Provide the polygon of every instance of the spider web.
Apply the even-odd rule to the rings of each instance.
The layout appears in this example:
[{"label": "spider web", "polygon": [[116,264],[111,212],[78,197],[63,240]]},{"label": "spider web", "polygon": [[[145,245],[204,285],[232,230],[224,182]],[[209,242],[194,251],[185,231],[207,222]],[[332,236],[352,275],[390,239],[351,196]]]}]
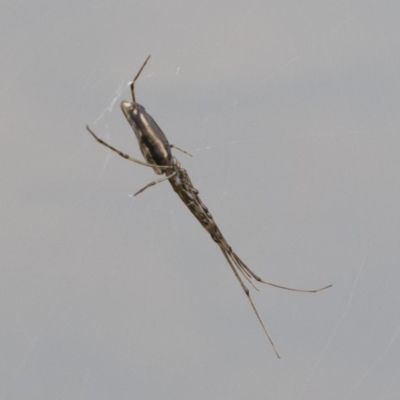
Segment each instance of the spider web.
[{"label": "spider web", "polygon": [[[3,252],[1,274],[1,398],[170,399],[299,399],[388,400],[398,398],[400,369],[399,274],[399,143],[398,128],[399,90],[398,25],[400,6],[392,1],[280,2],[112,2],[19,1],[3,5],[1,32],[3,135],[6,150],[1,160],[5,189],[2,196]],[[165,181],[134,198],[133,193],[157,177],[151,169],[125,161],[93,141],[84,128],[87,123],[103,139],[134,157],[140,157],[137,142],[119,108],[119,101],[130,98],[129,83],[149,53],[152,57],[136,84],[136,97],[160,125],[171,142],[195,155],[191,158],[174,150],[234,251],[261,277],[279,284],[311,289],[332,283],[333,288],[315,295],[294,293],[262,286],[252,295],[283,359],[277,360],[242,291],[219,249]]]}]

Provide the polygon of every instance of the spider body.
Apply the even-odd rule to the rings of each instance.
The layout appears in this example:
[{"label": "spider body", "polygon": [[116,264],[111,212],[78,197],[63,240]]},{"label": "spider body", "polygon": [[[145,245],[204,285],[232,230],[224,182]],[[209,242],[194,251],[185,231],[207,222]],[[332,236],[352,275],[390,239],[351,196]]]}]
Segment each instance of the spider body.
[{"label": "spider body", "polygon": [[157,175],[161,175],[165,172],[158,166],[167,166],[171,165],[172,159],[171,147],[165,135],[161,129],[144,107],[135,102],[125,101],[121,101],[121,110],[134,131],[139,144],[140,149],[144,157],[149,164],[154,164],[153,170]]},{"label": "spider body", "polygon": [[313,290],[298,289],[280,285],[263,280],[250,269],[237,255],[225,239],[208,209],[199,197],[199,191],[195,189],[187,172],[171,152],[171,148],[175,148],[185,153],[190,154],[170,143],[161,129],[147,111],[135,101],[134,86],[136,81],[150,57],[149,56],[140,69],[131,84],[132,101],[121,101],[121,110],[135,133],[141,151],[146,162],[134,158],[118,150],[101,139],[87,126],[89,133],[100,143],[115,152],[122,157],[136,163],[152,168],[157,175],[166,175],[158,180],[151,182],[135,194],[139,194],[149,187],[166,180],[170,182],[173,189],[195,217],[210,235],[213,240],[219,247],[246,295],[256,315],[278,358],[280,358],[273,341],[255,306],[245,281],[257,290],[254,281],[287,290],[299,292],[315,293],[331,287],[332,285]]}]

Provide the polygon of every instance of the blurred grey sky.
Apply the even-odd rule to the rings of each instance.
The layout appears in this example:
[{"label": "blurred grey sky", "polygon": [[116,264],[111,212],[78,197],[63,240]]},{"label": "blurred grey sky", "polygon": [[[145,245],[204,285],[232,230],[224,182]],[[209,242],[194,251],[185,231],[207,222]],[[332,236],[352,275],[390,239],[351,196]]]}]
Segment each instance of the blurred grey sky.
[{"label": "blurred grey sky", "polygon": [[[399,239],[400,101],[400,3],[396,1],[149,1],[22,1],[1,3],[0,68],[3,152],[0,159],[3,185],[1,214],[0,323],[0,399],[173,399],[208,400],[259,399],[390,400],[400,397]],[[86,124],[107,141],[135,157],[141,156],[135,139],[119,108],[120,100],[129,99],[129,83],[149,53],[153,56],[136,85],[136,98],[150,112],[172,142],[194,154],[193,159],[175,151],[233,249],[261,277],[284,285],[312,288],[332,283],[334,288],[316,295],[298,294],[263,286],[253,297],[283,359],[277,360],[243,293],[218,248],[165,182],[133,198],[132,194],[156,177],[151,169],[126,162],[95,142],[85,130]]]}]

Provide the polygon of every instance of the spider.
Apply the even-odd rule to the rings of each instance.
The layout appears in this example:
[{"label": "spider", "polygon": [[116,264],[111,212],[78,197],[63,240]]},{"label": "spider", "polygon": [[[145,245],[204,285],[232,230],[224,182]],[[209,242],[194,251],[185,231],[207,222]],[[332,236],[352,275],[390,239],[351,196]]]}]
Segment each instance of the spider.
[{"label": "spider", "polygon": [[146,162],[137,159],[115,148],[101,139],[87,126],[86,127],[90,134],[101,144],[128,160],[141,165],[153,168],[154,173],[165,176],[148,184],[137,192],[135,196],[148,188],[164,181],[168,180],[174,190],[219,247],[246,295],[277,357],[280,357],[273,340],[260,316],[251,296],[250,291],[244,282],[248,283],[257,291],[254,281],[282,289],[299,292],[314,293],[324,290],[333,285],[329,285],[318,289],[310,290],[299,289],[276,284],[262,279],[251,270],[237,255],[225,239],[208,209],[199,197],[199,191],[195,189],[186,170],[181,165],[171,152],[171,148],[175,148],[189,155],[187,152],[169,143],[164,133],[142,105],[136,102],[134,88],[135,83],[149,60],[149,55],[130,84],[132,101],[121,101],[121,109],[125,117],[135,133],[141,151]]}]

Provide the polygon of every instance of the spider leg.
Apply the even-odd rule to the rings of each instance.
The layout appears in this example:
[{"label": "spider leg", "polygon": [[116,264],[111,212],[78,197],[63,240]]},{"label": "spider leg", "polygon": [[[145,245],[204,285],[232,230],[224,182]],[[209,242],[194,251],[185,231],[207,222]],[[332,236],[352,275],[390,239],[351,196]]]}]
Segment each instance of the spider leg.
[{"label": "spider leg", "polygon": [[133,103],[137,104],[135,99],[134,88],[135,83],[138,78],[143,70],[145,66],[150,58],[150,54],[146,59],[145,61],[138,72],[130,85],[133,102]]},{"label": "spider leg", "polygon": [[280,356],[270,335],[259,314],[256,308],[250,295],[249,289],[246,286],[240,276],[234,265],[235,261],[231,259],[231,255],[226,252],[226,250],[221,247],[221,249],[230,266],[239,282],[243,289],[256,315],[264,331],[267,336],[270,343],[277,357],[280,358]]},{"label": "spider leg", "polygon": [[176,175],[177,172],[175,170],[173,173],[162,178],[152,182],[148,184],[133,195],[135,196],[141,193],[148,188],[162,182],[171,178]]},{"label": "spider leg", "polygon": [[299,289],[280,285],[267,281],[265,281],[262,279],[251,270],[232,250],[231,255],[232,257],[239,266],[240,264],[240,270],[244,270],[250,274],[256,281],[278,288],[297,292],[312,293],[316,293],[320,291],[324,290],[332,286],[333,285],[329,285],[321,288],[311,290]]},{"label": "spider leg", "polygon": [[178,150],[191,157],[192,157],[194,156],[190,153],[182,149],[175,145],[171,144],[170,143],[170,148],[174,148]]},{"label": "spider leg", "polygon": [[223,238],[216,238],[218,239],[217,243],[223,252],[227,254],[237,269],[237,271],[241,273],[248,283],[257,291],[259,291],[259,290],[251,280],[253,277],[248,271],[241,266],[234,257],[234,252]]},{"label": "spider leg", "polygon": [[155,181],[151,182],[144,187],[142,188],[133,195],[136,196],[141,193],[145,191],[147,189],[152,186],[157,185],[157,183],[160,183],[165,181],[171,178],[176,175],[176,171],[175,170],[172,174],[165,176],[162,178]]},{"label": "spider leg", "polygon": [[89,127],[90,126],[86,126],[86,128],[89,132],[98,142],[111,150],[115,152],[120,156],[135,163],[145,166],[152,167],[156,167],[162,169],[168,169],[169,167],[152,164],[147,163],[140,160],[132,157],[120,151],[98,137]]}]

